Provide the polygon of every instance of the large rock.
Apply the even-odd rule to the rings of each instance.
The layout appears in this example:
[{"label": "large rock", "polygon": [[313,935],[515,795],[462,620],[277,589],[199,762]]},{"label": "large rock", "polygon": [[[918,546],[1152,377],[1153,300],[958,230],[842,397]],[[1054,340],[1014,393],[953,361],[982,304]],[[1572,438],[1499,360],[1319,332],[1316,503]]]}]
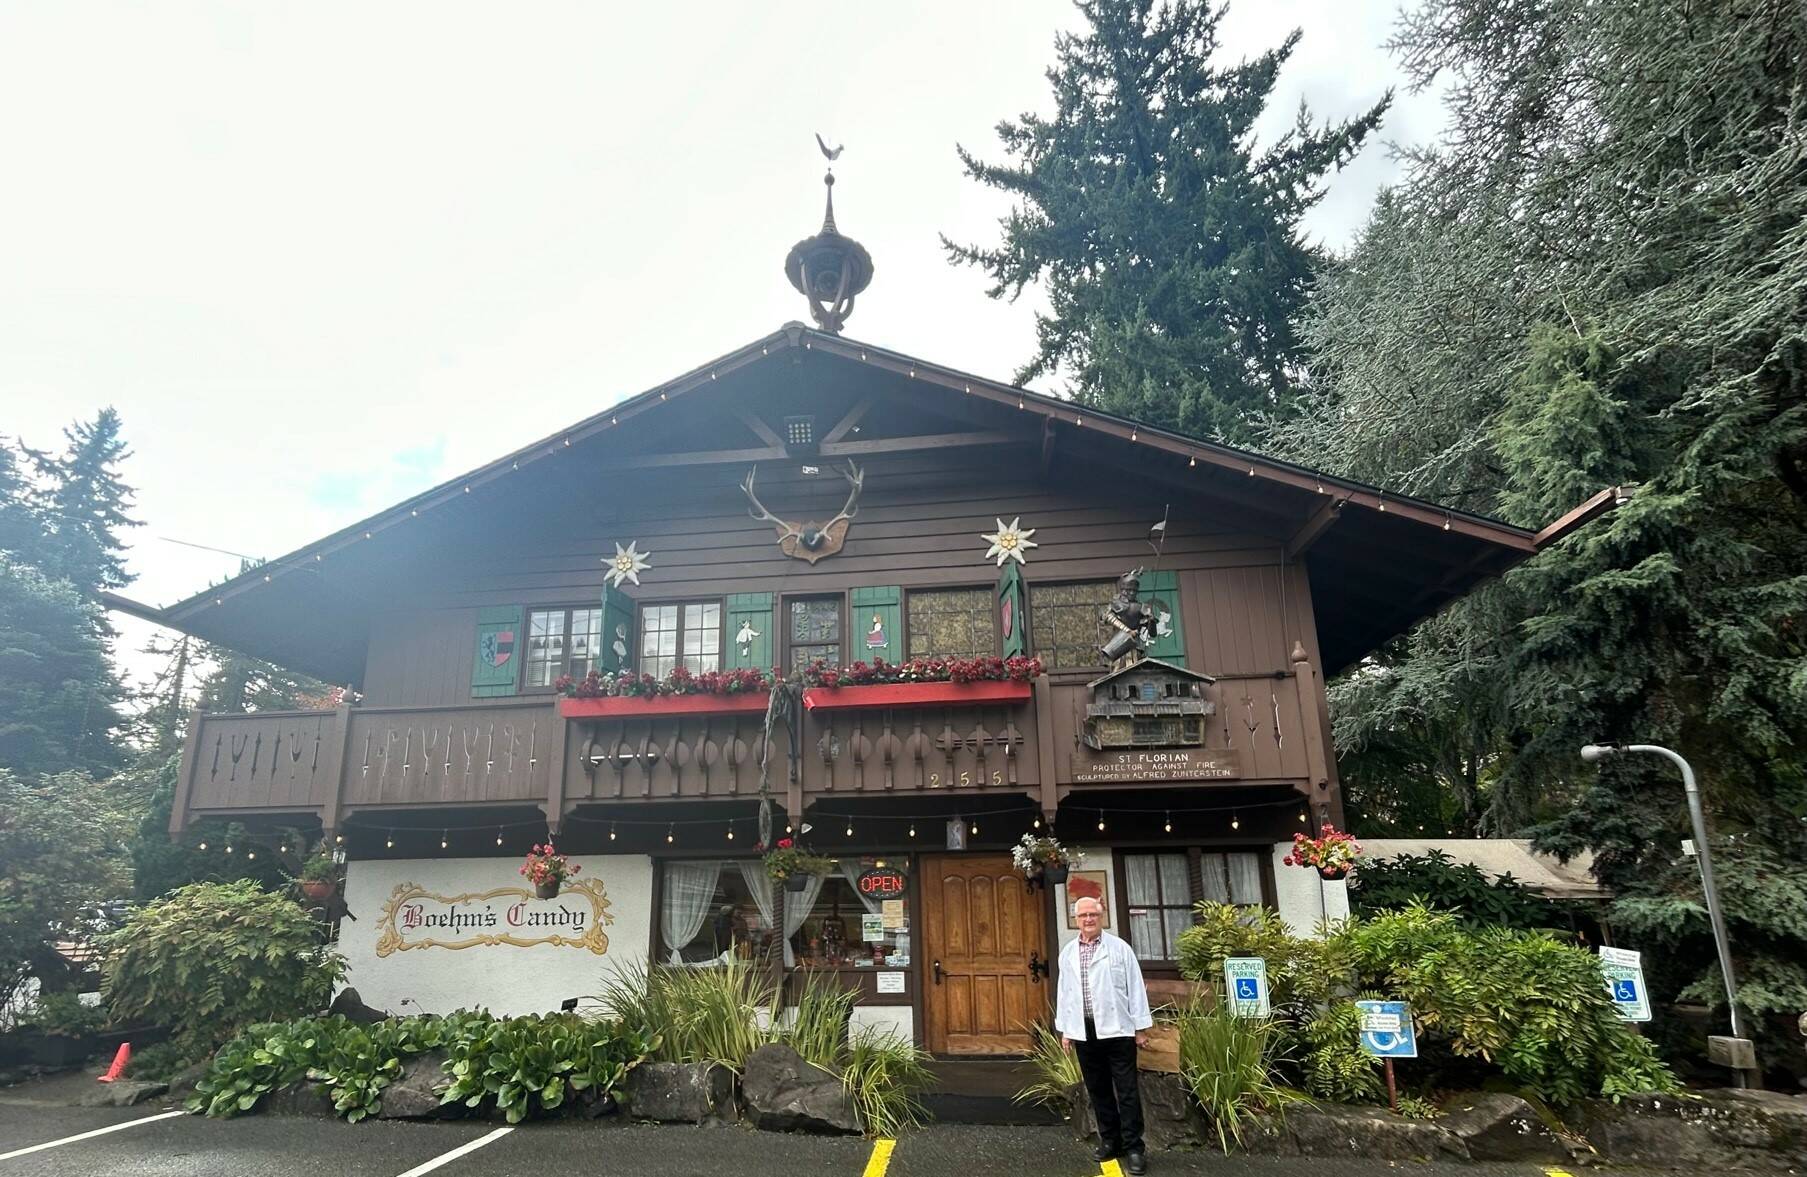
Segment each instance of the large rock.
[{"label": "large rock", "polygon": [[1582,1121],[1587,1137],[1604,1158],[1616,1164],[1637,1164],[1710,1172],[1733,1169],[1807,1169],[1807,1099],[1766,1092],[1739,1090],[1692,1091],[1687,1097],[1668,1095],[1626,1096],[1617,1104],[1601,1101],[1590,1102],[1582,1108]]},{"label": "large rock", "polygon": [[80,1101],[81,1106],[94,1107],[112,1106],[117,1107],[131,1106],[163,1095],[170,1090],[169,1082],[125,1079],[120,1079],[108,1084],[96,1084],[96,1090],[87,1093]]},{"label": "large rock", "polygon": [[1477,1161],[1567,1162],[1574,1159],[1572,1152],[1525,1100],[1509,1094],[1484,1092],[1464,1094],[1449,1103],[1446,1116],[1436,1123],[1464,1141],[1470,1158]]},{"label": "large rock", "polygon": [[768,1130],[852,1134],[862,1131],[856,1111],[840,1077],[806,1062],[788,1045],[772,1044],[760,1047],[748,1056],[740,1084],[747,1117],[757,1127]]},{"label": "large rock", "polygon": [[329,1015],[339,1015],[356,1024],[372,1024],[386,1020],[388,1014],[364,1003],[356,987],[347,987],[339,992],[334,998],[328,1010]]},{"label": "large rock", "polygon": [[383,1090],[376,1117],[384,1119],[420,1119],[439,1118],[448,1113],[442,1110],[440,1091],[450,1083],[450,1076],[444,1072],[443,1065],[447,1056],[443,1050],[434,1050],[405,1058],[402,1075]]},{"label": "large rock", "polygon": [[1284,1116],[1286,1130],[1301,1155],[1355,1157],[1370,1160],[1430,1160],[1440,1158],[1467,1158],[1467,1149],[1461,1139],[1434,1122],[1401,1118],[1383,1109],[1330,1104],[1309,1107],[1301,1106],[1288,1109]]},{"label": "large rock", "polygon": [[194,1094],[198,1084],[208,1073],[211,1067],[211,1059],[193,1064],[171,1075],[169,1082],[168,1097],[175,1101],[184,1100]]},{"label": "large rock", "polygon": [[623,1095],[628,1114],[636,1118],[669,1123],[714,1124],[731,1123],[736,1117],[734,1075],[730,1069],[714,1063],[642,1063],[628,1072]]}]

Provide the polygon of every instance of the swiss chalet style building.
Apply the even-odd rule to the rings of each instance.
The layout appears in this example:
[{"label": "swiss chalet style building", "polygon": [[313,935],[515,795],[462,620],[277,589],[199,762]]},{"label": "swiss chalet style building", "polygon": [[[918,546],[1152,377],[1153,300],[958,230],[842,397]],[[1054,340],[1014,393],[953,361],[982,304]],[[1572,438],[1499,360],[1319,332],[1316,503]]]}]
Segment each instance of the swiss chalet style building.
[{"label": "swiss chalet style building", "polygon": [[[845,338],[811,249],[841,248],[844,304],[870,274],[830,225],[791,264],[827,331],[793,324],[336,534],[163,611],[115,602],[165,624],[361,691],[361,702],[328,711],[195,716],[187,737],[171,833],[208,818],[317,832],[347,853],[340,941],[365,1000],[400,1011],[486,1004],[500,1012],[547,1008],[600,987],[609,968],[651,960],[689,968],[754,957],[791,970],[832,971],[864,992],[859,1014],[947,1054],[1020,1051],[1050,1003],[1046,969],[1070,931],[1069,899],[1100,892],[1116,929],[1160,976],[1198,898],[1277,906],[1301,925],[1336,911],[1333,887],[1277,862],[1295,832],[1342,823],[1323,679],[1587,516],[1598,503],[1542,535],[1191,439]],[[809,688],[768,732],[765,693],[565,700],[554,688],[563,675],[723,671],[1014,656],[1041,660],[1029,680]],[[795,893],[766,879],[756,849],[762,795],[773,827],[836,859],[836,872]],[[1140,567],[1150,660],[1112,670],[1100,653],[1119,576]],[[1066,886],[1032,889],[1011,869],[1010,846],[1035,829],[1089,852]],[[557,900],[535,900],[514,869],[526,849],[551,837],[585,869]]]}]

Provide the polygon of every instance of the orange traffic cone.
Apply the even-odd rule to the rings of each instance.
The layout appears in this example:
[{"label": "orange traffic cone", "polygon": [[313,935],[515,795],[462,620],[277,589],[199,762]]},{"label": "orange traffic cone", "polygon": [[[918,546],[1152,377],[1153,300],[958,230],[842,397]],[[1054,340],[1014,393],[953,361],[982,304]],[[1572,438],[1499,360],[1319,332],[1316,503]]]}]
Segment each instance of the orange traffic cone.
[{"label": "orange traffic cone", "polygon": [[129,1042],[125,1042],[120,1045],[112,1063],[104,1075],[97,1077],[98,1081],[104,1083],[113,1082],[121,1078],[124,1070],[130,1060],[131,1050]]}]

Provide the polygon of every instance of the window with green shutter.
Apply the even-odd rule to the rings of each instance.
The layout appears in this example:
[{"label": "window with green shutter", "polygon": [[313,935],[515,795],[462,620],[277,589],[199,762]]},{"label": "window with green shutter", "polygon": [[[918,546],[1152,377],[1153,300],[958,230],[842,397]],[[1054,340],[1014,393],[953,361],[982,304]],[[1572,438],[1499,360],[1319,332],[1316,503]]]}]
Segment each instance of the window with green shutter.
[{"label": "window with green shutter", "polygon": [[1170,570],[1160,570],[1145,574],[1139,586],[1139,596],[1145,601],[1150,602],[1155,611],[1156,631],[1147,652],[1148,656],[1179,666],[1186,666],[1186,649],[1176,572]]},{"label": "window with green shutter", "polygon": [[996,607],[1002,654],[1006,658],[1026,655],[1029,650],[1029,639],[1026,595],[1020,565],[1010,561],[1005,561],[996,586]]},{"label": "window with green shutter", "polygon": [[616,673],[623,670],[632,670],[634,666],[635,603],[630,596],[611,586],[606,586],[602,598],[602,631],[597,658],[598,668],[605,673]]},{"label": "window with green shutter", "polygon": [[854,588],[851,597],[853,623],[853,660],[870,662],[881,659],[889,663],[905,661],[901,622],[901,589],[896,586]]},{"label": "window with green shutter", "polygon": [[480,608],[477,618],[471,692],[477,698],[508,696],[515,694],[521,655],[522,610],[518,605]]}]

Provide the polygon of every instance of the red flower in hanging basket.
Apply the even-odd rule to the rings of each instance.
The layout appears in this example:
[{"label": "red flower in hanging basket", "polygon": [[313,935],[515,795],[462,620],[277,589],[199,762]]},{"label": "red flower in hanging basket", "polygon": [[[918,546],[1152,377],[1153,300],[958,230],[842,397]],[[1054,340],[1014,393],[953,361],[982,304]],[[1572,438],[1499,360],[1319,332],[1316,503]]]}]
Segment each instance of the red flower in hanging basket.
[{"label": "red flower in hanging basket", "polygon": [[1292,853],[1283,858],[1283,864],[1317,870],[1324,879],[1341,879],[1352,867],[1364,851],[1352,835],[1336,830],[1334,826],[1326,825],[1318,838],[1311,838],[1302,833],[1295,834]]}]

